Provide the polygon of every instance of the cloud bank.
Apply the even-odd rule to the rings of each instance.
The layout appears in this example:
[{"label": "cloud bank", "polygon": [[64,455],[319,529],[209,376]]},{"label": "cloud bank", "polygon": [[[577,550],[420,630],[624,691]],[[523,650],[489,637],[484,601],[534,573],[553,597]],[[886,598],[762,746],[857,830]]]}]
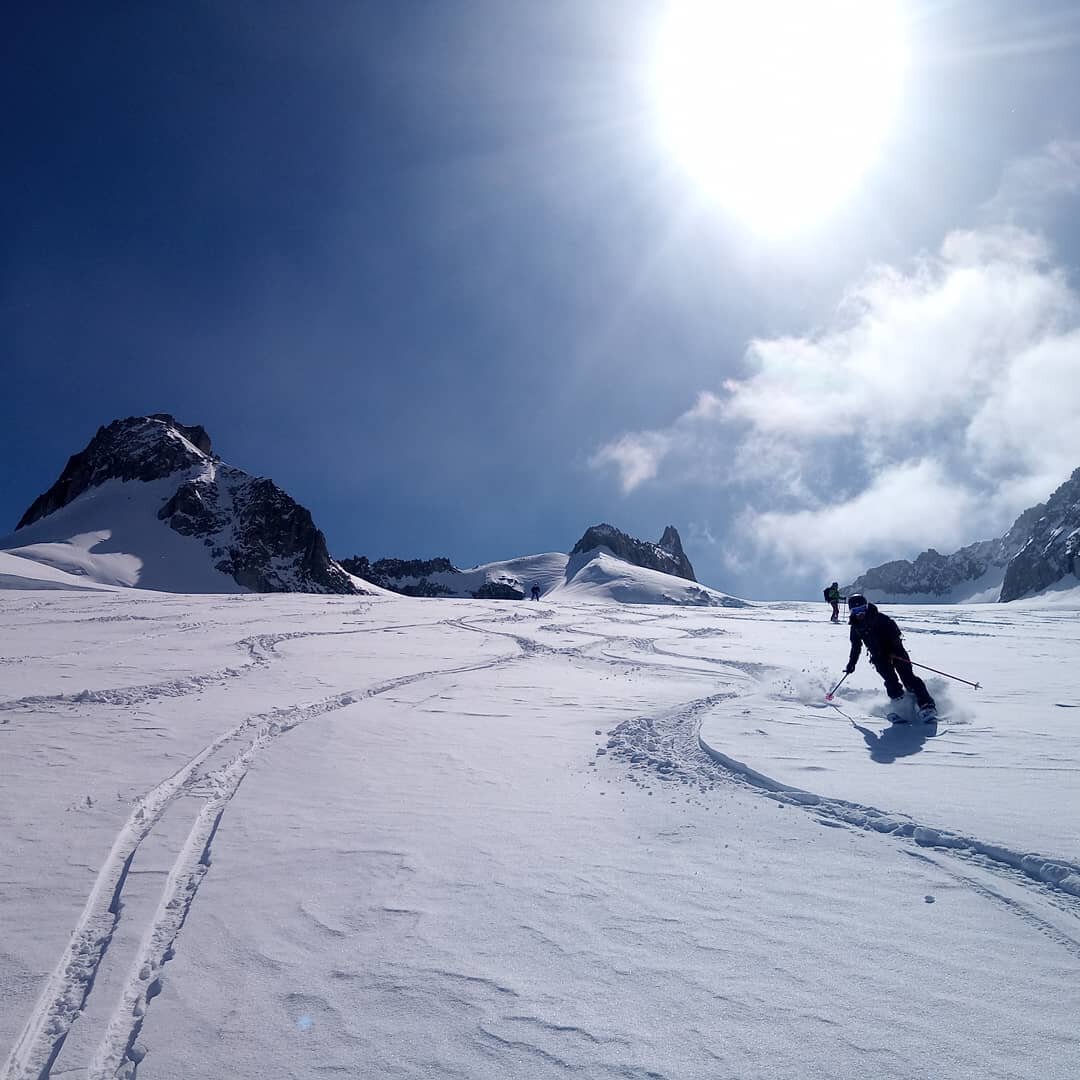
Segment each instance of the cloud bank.
[{"label": "cloud bank", "polygon": [[1003,532],[1018,512],[1046,497],[1080,462],[1080,297],[1041,234],[1010,224],[950,233],[936,253],[925,254],[903,268],[879,265],[847,293],[829,325],[805,336],[752,340],[745,353],[746,377],[725,382],[721,392],[702,392],[692,407],[665,429],[625,433],[593,454],[594,467],[615,469],[625,493],[651,482],[703,482],[740,497],[746,507],[736,522],[737,542],[775,563],[776,558],[808,574],[853,575],[874,562],[913,555],[929,546],[945,551]]}]

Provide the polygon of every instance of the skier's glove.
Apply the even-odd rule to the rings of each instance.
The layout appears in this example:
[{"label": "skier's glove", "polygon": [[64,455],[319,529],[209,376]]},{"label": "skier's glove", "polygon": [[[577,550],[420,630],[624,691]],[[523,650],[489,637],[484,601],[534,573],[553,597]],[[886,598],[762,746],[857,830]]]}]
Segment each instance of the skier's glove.
[{"label": "skier's glove", "polygon": [[855,669],[855,664],[849,663],[845,669],[845,674],[849,675],[853,673]]}]

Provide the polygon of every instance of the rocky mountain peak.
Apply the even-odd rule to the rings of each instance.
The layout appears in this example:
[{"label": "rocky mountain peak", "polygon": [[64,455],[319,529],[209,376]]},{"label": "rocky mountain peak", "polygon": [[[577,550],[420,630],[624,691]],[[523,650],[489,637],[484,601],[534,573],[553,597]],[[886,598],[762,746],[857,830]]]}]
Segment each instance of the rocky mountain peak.
[{"label": "rocky mountain peak", "polygon": [[658,546],[662,549],[677,557],[684,557],[684,553],[678,531],[673,525],[667,525],[661,538]]},{"label": "rocky mountain peak", "polygon": [[106,426],[100,427],[85,449],[70,458],[57,481],[27,509],[15,529],[20,529],[64,507],[86,491],[111,479],[153,481],[204,463],[212,456],[211,442],[204,428],[181,425],[168,413],[117,419]]},{"label": "rocky mountain peak", "polygon": [[1020,548],[1007,564],[999,600],[1008,601],[1041,592],[1070,574],[1080,578],[1080,467],[1050,497],[1046,503],[1025,512],[1007,536],[1019,533]]},{"label": "rocky mountain peak", "polygon": [[204,427],[183,425],[167,413],[120,419],[100,428],[85,449],[71,457],[57,481],[29,507],[16,528],[20,530],[68,506],[89,490],[112,481],[168,482],[146,492],[143,512],[154,515],[175,532],[201,542],[214,568],[243,586],[257,592],[355,593],[359,591],[350,576],[329,556],[324,536],[315,526],[310,512],[269,479],[258,477],[224,463],[213,453],[211,441]]},{"label": "rocky mountain peak", "polygon": [[604,546],[617,557],[631,564],[651,569],[696,582],[694,571],[682,548],[680,537],[674,526],[667,526],[659,543],[653,543],[636,539],[609,524],[603,523],[589,527],[571,551],[571,555],[582,554]]}]

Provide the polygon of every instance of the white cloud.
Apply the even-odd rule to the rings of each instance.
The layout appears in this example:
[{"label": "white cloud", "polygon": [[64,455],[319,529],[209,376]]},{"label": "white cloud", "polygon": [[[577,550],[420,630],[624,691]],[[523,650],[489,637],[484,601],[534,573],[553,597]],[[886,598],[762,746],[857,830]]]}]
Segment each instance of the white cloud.
[{"label": "white cloud", "polygon": [[866,488],[841,503],[790,512],[747,512],[739,523],[739,531],[760,552],[767,552],[793,573],[808,567],[839,579],[856,577],[882,551],[920,550],[925,547],[929,521],[938,547],[947,552],[986,536],[986,508],[978,495],[957,485],[936,461],[911,461],[881,471]]},{"label": "white cloud", "polygon": [[629,492],[641,484],[656,477],[661,463],[668,454],[672,440],[671,436],[661,432],[644,432],[627,434],[601,448],[589,459],[592,467],[614,466],[620,475],[620,482],[624,492]]},{"label": "white cloud", "polygon": [[652,480],[705,482],[718,486],[739,485],[748,502],[740,527],[762,552],[782,552],[807,572],[861,570],[873,560],[909,556],[930,545],[945,551],[1003,532],[1017,512],[1046,497],[1080,462],[1080,300],[1042,235],[1010,225],[950,233],[937,253],[924,255],[907,268],[877,267],[845,295],[830,325],[807,336],[753,340],[745,353],[750,375],[725,383],[723,394],[704,394],[668,428],[627,435],[597,451],[592,464],[617,466],[625,492]]},{"label": "white cloud", "polygon": [[712,428],[723,415],[723,402],[715,395],[707,391],[699,394],[695,404],[668,429],[628,433],[602,447],[591,456],[589,463],[593,468],[612,467],[618,472],[621,489],[627,493],[657,476],[661,465],[667,458],[693,456],[694,448],[702,444],[702,431]]}]

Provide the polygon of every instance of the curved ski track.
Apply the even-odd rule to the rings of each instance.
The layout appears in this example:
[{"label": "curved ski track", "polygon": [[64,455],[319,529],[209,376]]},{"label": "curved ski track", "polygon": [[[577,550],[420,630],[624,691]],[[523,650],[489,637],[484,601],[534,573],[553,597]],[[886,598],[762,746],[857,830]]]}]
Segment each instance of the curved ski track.
[{"label": "curved ski track", "polygon": [[[1028,891],[1037,890],[1040,899],[1074,919],[1080,919],[1080,865],[1061,858],[1014,850],[982,839],[923,824],[903,815],[791,787],[726,755],[701,740],[701,722],[707,714],[738,694],[725,692],[689,701],[654,716],[642,716],[620,723],[609,731],[607,743],[596,754],[621,760],[629,766],[632,777],[645,773],[668,784],[679,784],[706,793],[719,783],[737,784],[772,800],[811,811],[824,826],[853,827],[893,837],[924,851],[931,850],[1004,878]],[[999,903],[1073,952],[1080,956],[1080,925],[1071,933],[1054,926],[1018,901],[949,868],[942,867],[960,882]]]}]

